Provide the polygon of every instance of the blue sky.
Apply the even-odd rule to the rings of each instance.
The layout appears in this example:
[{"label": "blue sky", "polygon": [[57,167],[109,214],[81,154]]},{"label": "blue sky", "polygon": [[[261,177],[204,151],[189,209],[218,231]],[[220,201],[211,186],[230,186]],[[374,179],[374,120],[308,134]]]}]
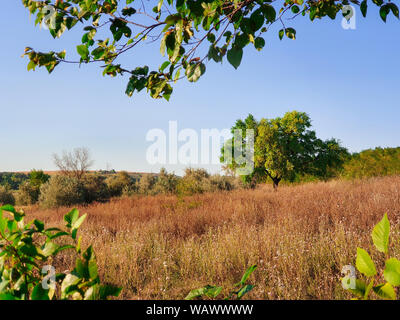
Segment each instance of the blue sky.
[{"label": "blue sky", "polygon": [[[97,169],[105,169],[107,165],[118,170],[157,172],[161,166],[148,164],[145,155],[150,143],[145,139],[147,131],[154,128],[167,129],[169,120],[178,120],[178,129],[230,128],[236,120],[252,113],[256,118],[281,116],[288,110],[306,111],[313,121],[313,128],[321,138],[337,138],[352,152],[370,148],[400,145],[399,116],[400,59],[399,22],[392,14],[385,25],[372,9],[365,20],[358,11],[356,17],[356,30],[344,30],[339,19],[310,22],[301,16],[286,24],[297,28],[297,39],[279,41],[277,34],[279,26],[266,35],[266,47],[260,52],[247,47],[241,66],[236,71],[226,62],[222,65],[208,63],[206,73],[196,85],[185,81],[176,85],[170,101],[152,99],[144,92],[131,98],[124,95],[127,78],[102,77],[100,68],[93,66],[60,65],[50,76],[45,69],[27,73],[27,59],[20,57],[27,45],[41,51],[66,49],[74,57],[74,49],[80,38],[80,30],[65,33],[60,39],[54,40],[47,31],[34,26],[34,20],[19,1],[7,1],[2,5],[3,11],[0,27],[3,43],[1,47],[0,106],[1,121],[0,130],[0,171],[25,171],[33,168],[51,170],[55,168],[52,162],[52,153],[83,146],[90,148]],[[155,67],[161,60],[157,47],[147,46],[124,56],[124,62],[133,67],[146,64]],[[167,169],[181,173],[183,165],[166,165]],[[210,166],[211,172],[219,169],[214,166]]]}]

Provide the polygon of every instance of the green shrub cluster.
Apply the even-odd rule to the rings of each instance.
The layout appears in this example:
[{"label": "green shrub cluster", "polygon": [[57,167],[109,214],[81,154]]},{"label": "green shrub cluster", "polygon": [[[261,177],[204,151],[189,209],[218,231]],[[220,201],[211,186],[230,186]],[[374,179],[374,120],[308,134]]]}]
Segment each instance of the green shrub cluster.
[{"label": "green shrub cluster", "polygon": [[14,205],[15,203],[15,199],[12,193],[8,188],[4,186],[0,186],[0,205],[9,204]]},{"label": "green shrub cluster", "polygon": [[[77,236],[78,229],[85,220],[86,215],[80,216],[78,211],[74,209],[64,216],[67,227],[63,229],[55,228],[46,228],[44,223],[36,219],[30,223],[24,224],[24,211],[17,211],[14,207],[7,205],[0,208],[0,300],[93,300],[106,299],[111,296],[119,296],[121,289],[112,285],[101,284],[95,254],[91,245],[83,252],[81,245],[82,238]],[[75,267],[69,271],[58,272],[49,264],[55,260],[58,254],[66,250],[73,251],[76,256]]]}]

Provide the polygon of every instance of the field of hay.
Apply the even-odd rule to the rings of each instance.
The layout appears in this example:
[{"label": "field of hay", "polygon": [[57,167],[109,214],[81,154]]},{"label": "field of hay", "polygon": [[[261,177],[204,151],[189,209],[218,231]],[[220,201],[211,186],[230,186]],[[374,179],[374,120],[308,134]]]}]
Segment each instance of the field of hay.
[{"label": "field of hay", "polygon": [[[373,253],[373,259],[384,259],[372,249],[371,230],[387,211],[392,227],[390,253],[400,259],[400,176],[364,180],[320,182],[293,186],[283,186],[276,192],[267,184],[255,190],[243,190],[197,195],[179,199],[175,196],[139,196],[114,200],[109,203],[80,207],[80,212],[89,214],[80,231],[83,236],[83,245],[93,244],[97,257],[102,280],[120,285],[124,288],[120,297],[124,299],[183,299],[191,289],[208,284],[218,284],[229,290],[240,278],[245,269],[253,263],[259,266],[249,280],[257,286],[245,298],[258,299],[348,299],[348,294],[342,289],[340,281],[342,266],[349,264],[355,265],[356,247],[360,246]],[[70,208],[44,210],[37,207],[26,208],[28,219],[39,218],[53,226],[63,226],[63,216]],[[73,264],[72,255],[65,254],[53,262],[57,270],[63,271]]]}]

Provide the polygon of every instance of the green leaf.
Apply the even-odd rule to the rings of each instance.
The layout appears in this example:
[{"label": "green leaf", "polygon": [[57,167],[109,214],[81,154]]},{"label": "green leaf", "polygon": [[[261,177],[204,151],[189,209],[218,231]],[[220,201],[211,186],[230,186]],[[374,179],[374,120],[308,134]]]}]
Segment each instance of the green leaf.
[{"label": "green leaf", "polygon": [[79,55],[80,55],[83,60],[86,60],[87,59],[89,55],[89,51],[86,45],[82,44],[83,45],[78,45],[77,47],[77,51]]},{"label": "green leaf", "polygon": [[379,296],[385,299],[395,300],[396,298],[396,294],[394,290],[394,289],[390,283],[386,283],[386,284],[383,285],[383,284],[377,286],[373,288],[373,291]]},{"label": "green leaf", "polygon": [[372,237],[373,242],[378,251],[385,253],[389,252],[388,251],[389,238],[390,230],[390,223],[388,219],[386,212],[385,214],[381,221],[374,227],[371,235]]},{"label": "green leaf", "polygon": [[71,228],[74,223],[75,223],[79,216],[79,212],[78,210],[74,208],[69,213],[64,216],[64,219],[67,223],[67,227],[70,228]]},{"label": "green leaf", "polygon": [[237,285],[244,285],[247,280],[257,267],[257,265],[253,265],[251,266],[247,269],[242,277],[242,278],[239,284]]},{"label": "green leaf", "polygon": [[199,64],[192,64],[187,67],[186,71],[186,75],[189,82],[196,82],[205,71],[205,65],[201,63],[197,63]]},{"label": "green leaf", "polygon": [[369,277],[376,275],[376,269],[374,264],[371,258],[367,252],[363,249],[361,248],[357,248],[357,251],[356,266],[359,271],[360,272],[366,276]]},{"label": "green leaf", "polygon": [[240,289],[240,290],[237,295],[238,297],[238,299],[240,299],[247,293],[251,291],[254,287],[253,285],[247,285]]},{"label": "green leaf", "polygon": [[259,37],[255,38],[254,44],[255,48],[259,51],[265,46],[265,41],[262,37]]},{"label": "green leaf", "polygon": [[285,32],[284,29],[281,29],[279,32],[279,38],[281,41],[283,37]]},{"label": "green leaf", "polygon": [[363,16],[366,17],[368,5],[367,4],[367,0],[366,0],[362,1],[362,2],[360,6],[360,9],[362,13]]},{"label": "green leaf", "polygon": [[230,64],[236,69],[240,66],[243,55],[243,49],[241,48],[232,47],[227,53],[227,58]]},{"label": "green leaf", "polygon": [[88,214],[85,214],[83,215],[78,219],[72,223],[72,229],[78,229],[84,221],[86,219],[87,215]]},{"label": "green leaf", "polygon": [[203,296],[207,296],[211,298],[215,298],[219,295],[222,290],[222,287],[210,285],[207,285],[204,287],[192,290],[185,298],[185,300],[192,300],[195,298]]},{"label": "green leaf", "polygon": [[43,289],[42,284],[40,283],[37,285],[36,285],[32,291],[31,295],[31,299],[34,300],[50,300],[49,297],[49,289]]},{"label": "green leaf", "polygon": [[381,17],[384,22],[386,22],[387,15],[388,15],[390,11],[390,7],[386,4],[382,6],[381,7],[379,12]]},{"label": "green leaf", "polygon": [[398,259],[394,258],[389,258],[391,259],[386,260],[385,265],[384,276],[385,280],[393,286],[399,286],[400,284],[400,262]]}]

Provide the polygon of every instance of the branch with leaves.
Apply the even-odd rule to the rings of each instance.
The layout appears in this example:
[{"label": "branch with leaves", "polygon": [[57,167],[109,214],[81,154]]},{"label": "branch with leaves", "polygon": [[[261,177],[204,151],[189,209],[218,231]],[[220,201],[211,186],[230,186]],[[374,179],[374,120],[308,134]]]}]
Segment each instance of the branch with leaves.
[{"label": "branch with leaves", "polygon": [[[296,30],[287,24],[299,15],[308,16],[312,20],[327,16],[334,20],[341,11],[345,17],[348,13],[343,11],[350,2],[359,6],[364,18],[367,12],[368,0],[346,0],[212,0],[203,1],[187,0],[162,0],[146,3],[142,1],[128,0],[48,0],[44,1],[22,0],[23,4],[31,14],[36,14],[35,24],[46,24],[52,36],[57,39],[66,31],[78,26],[83,27],[83,35],[76,49],[81,59],[74,61],[66,58],[66,51],[42,53],[28,46],[24,53],[29,59],[28,70],[33,70],[37,67],[45,67],[50,74],[60,63],[82,64],[95,63],[102,63],[103,75],[113,76],[128,74],[130,76],[125,93],[129,96],[146,88],[152,98],[164,98],[169,100],[173,90],[172,85],[182,78],[194,83],[206,72],[206,61],[222,62],[226,58],[234,68],[238,68],[243,58],[243,49],[251,43],[257,50],[264,49],[266,42],[262,36],[273,24],[278,23],[282,26],[278,33],[281,41],[285,36],[290,39],[296,39]],[[121,66],[117,58],[130,52],[139,45],[149,44],[160,41],[160,54],[167,59],[161,62],[157,70],[150,71],[149,66]],[[394,2],[380,0],[371,1],[380,8],[380,16],[384,22],[391,11],[399,19],[399,10]]]}]

